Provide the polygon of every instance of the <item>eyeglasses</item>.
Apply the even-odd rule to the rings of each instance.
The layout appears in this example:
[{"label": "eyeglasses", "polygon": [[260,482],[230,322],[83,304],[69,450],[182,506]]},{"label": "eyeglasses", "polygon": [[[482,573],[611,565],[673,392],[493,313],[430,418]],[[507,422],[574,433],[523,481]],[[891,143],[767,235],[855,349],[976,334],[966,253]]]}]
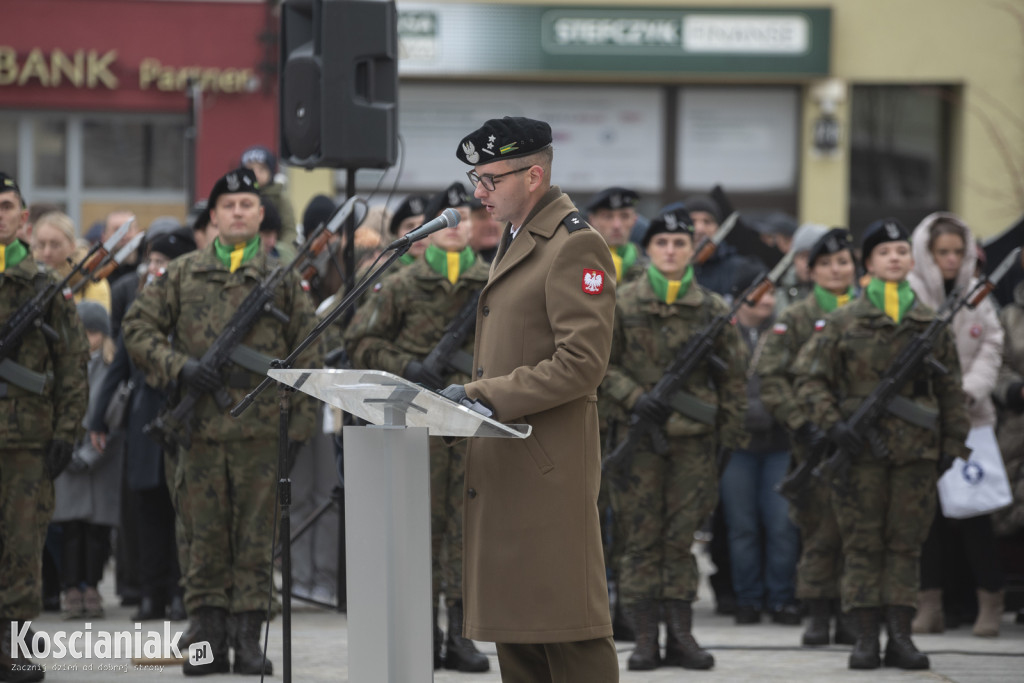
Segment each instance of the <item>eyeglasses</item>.
[{"label": "eyeglasses", "polygon": [[474,170],[467,172],[467,176],[475,188],[479,184],[483,184],[484,188],[489,191],[495,191],[496,180],[503,177],[529,170],[533,166],[529,166],[498,174],[488,174],[480,175]]}]

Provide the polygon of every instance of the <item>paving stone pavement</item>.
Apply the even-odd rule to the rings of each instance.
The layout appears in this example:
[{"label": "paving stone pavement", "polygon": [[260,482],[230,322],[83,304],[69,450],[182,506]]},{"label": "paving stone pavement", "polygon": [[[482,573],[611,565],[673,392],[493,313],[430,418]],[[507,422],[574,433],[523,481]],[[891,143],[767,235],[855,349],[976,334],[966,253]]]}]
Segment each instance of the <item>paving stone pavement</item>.
[{"label": "paving stone pavement", "polygon": [[[1024,680],[1024,625],[1014,623],[1013,614],[1004,615],[1001,637],[991,639],[973,638],[968,625],[936,635],[914,636],[919,648],[930,655],[932,669],[918,672],[883,669],[868,672],[847,670],[848,647],[800,648],[801,627],[767,624],[736,626],[731,617],[715,615],[706,579],[695,607],[695,635],[701,645],[711,650],[717,661],[713,671],[695,672],[666,667],[652,672],[630,672],[625,669],[633,644],[618,643],[621,683],[654,683],[666,681],[811,681],[875,683],[929,681],[951,681],[957,683],[1001,683]],[[345,615],[294,600],[292,611],[292,680],[298,683],[347,683],[347,620]],[[115,660],[91,660],[93,670],[87,670],[88,660],[51,657],[41,660],[47,667],[46,681],[104,681],[112,683],[152,683],[159,680],[182,680],[181,667],[169,665],[153,669],[136,669],[127,658]],[[106,618],[89,620],[94,639],[99,632],[135,631],[130,616],[134,608],[120,607],[112,593],[112,570],[101,587],[107,607]],[[442,670],[434,672],[435,683],[481,683],[501,681],[493,643],[478,643],[480,650],[489,656],[492,671],[482,674],[465,674]],[[57,614],[45,613],[33,623],[33,629],[51,634],[83,628],[85,620],[63,621]],[[275,665],[275,674],[267,680],[281,680],[282,652],[281,618],[275,619],[271,625],[268,653]],[[164,630],[162,622],[144,622],[142,632]],[[258,677],[241,678],[227,674],[203,678],[215,681],[227,676],[236,681],[258,681]],[[186,622],[172,622],[170,632],[185,630]],[[357,681],[351,683],[406,683],[401,681]]]}]

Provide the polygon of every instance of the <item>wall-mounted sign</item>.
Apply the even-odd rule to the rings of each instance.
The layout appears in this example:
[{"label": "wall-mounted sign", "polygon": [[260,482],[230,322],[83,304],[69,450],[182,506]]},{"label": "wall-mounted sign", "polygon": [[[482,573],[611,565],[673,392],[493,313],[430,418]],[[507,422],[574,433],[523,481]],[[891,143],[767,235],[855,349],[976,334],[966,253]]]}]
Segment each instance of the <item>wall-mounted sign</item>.
[{"label": "wall-mounted sign", "polygon": [[427,4],[399,2],[400,71],[404,75],[438,75],[533,74],[545,72],[740,74],[748,76],[789,74],[822,76],[829,73],[831,8],[667,8],[551,7],[532,5],[509,5]]}]

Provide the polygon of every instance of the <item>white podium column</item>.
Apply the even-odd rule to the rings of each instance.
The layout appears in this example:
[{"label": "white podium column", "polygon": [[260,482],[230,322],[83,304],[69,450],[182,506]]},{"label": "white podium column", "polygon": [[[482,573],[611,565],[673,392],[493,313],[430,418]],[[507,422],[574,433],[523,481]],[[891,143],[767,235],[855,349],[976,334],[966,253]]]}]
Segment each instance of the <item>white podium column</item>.
[{"label": "white podium column", "polygon": [[373,426],[345,426],[344,443],[349,681],[356,683],[428,682],[433,680],[430,495],[428,428],[422,427]]}]

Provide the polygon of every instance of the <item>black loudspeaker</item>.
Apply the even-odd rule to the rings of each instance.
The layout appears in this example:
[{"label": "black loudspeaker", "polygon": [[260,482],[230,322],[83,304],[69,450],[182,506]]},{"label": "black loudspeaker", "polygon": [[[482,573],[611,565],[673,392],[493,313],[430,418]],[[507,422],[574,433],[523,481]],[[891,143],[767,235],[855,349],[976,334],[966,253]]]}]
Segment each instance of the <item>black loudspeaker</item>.
[{"label": "black loudspeaker", "polygon": [[289,164],[308,168],[385,168],[394,164],[397,157],[397,13],[393,0],[284,0],[281,11],[280,116],[281,157]]}]

